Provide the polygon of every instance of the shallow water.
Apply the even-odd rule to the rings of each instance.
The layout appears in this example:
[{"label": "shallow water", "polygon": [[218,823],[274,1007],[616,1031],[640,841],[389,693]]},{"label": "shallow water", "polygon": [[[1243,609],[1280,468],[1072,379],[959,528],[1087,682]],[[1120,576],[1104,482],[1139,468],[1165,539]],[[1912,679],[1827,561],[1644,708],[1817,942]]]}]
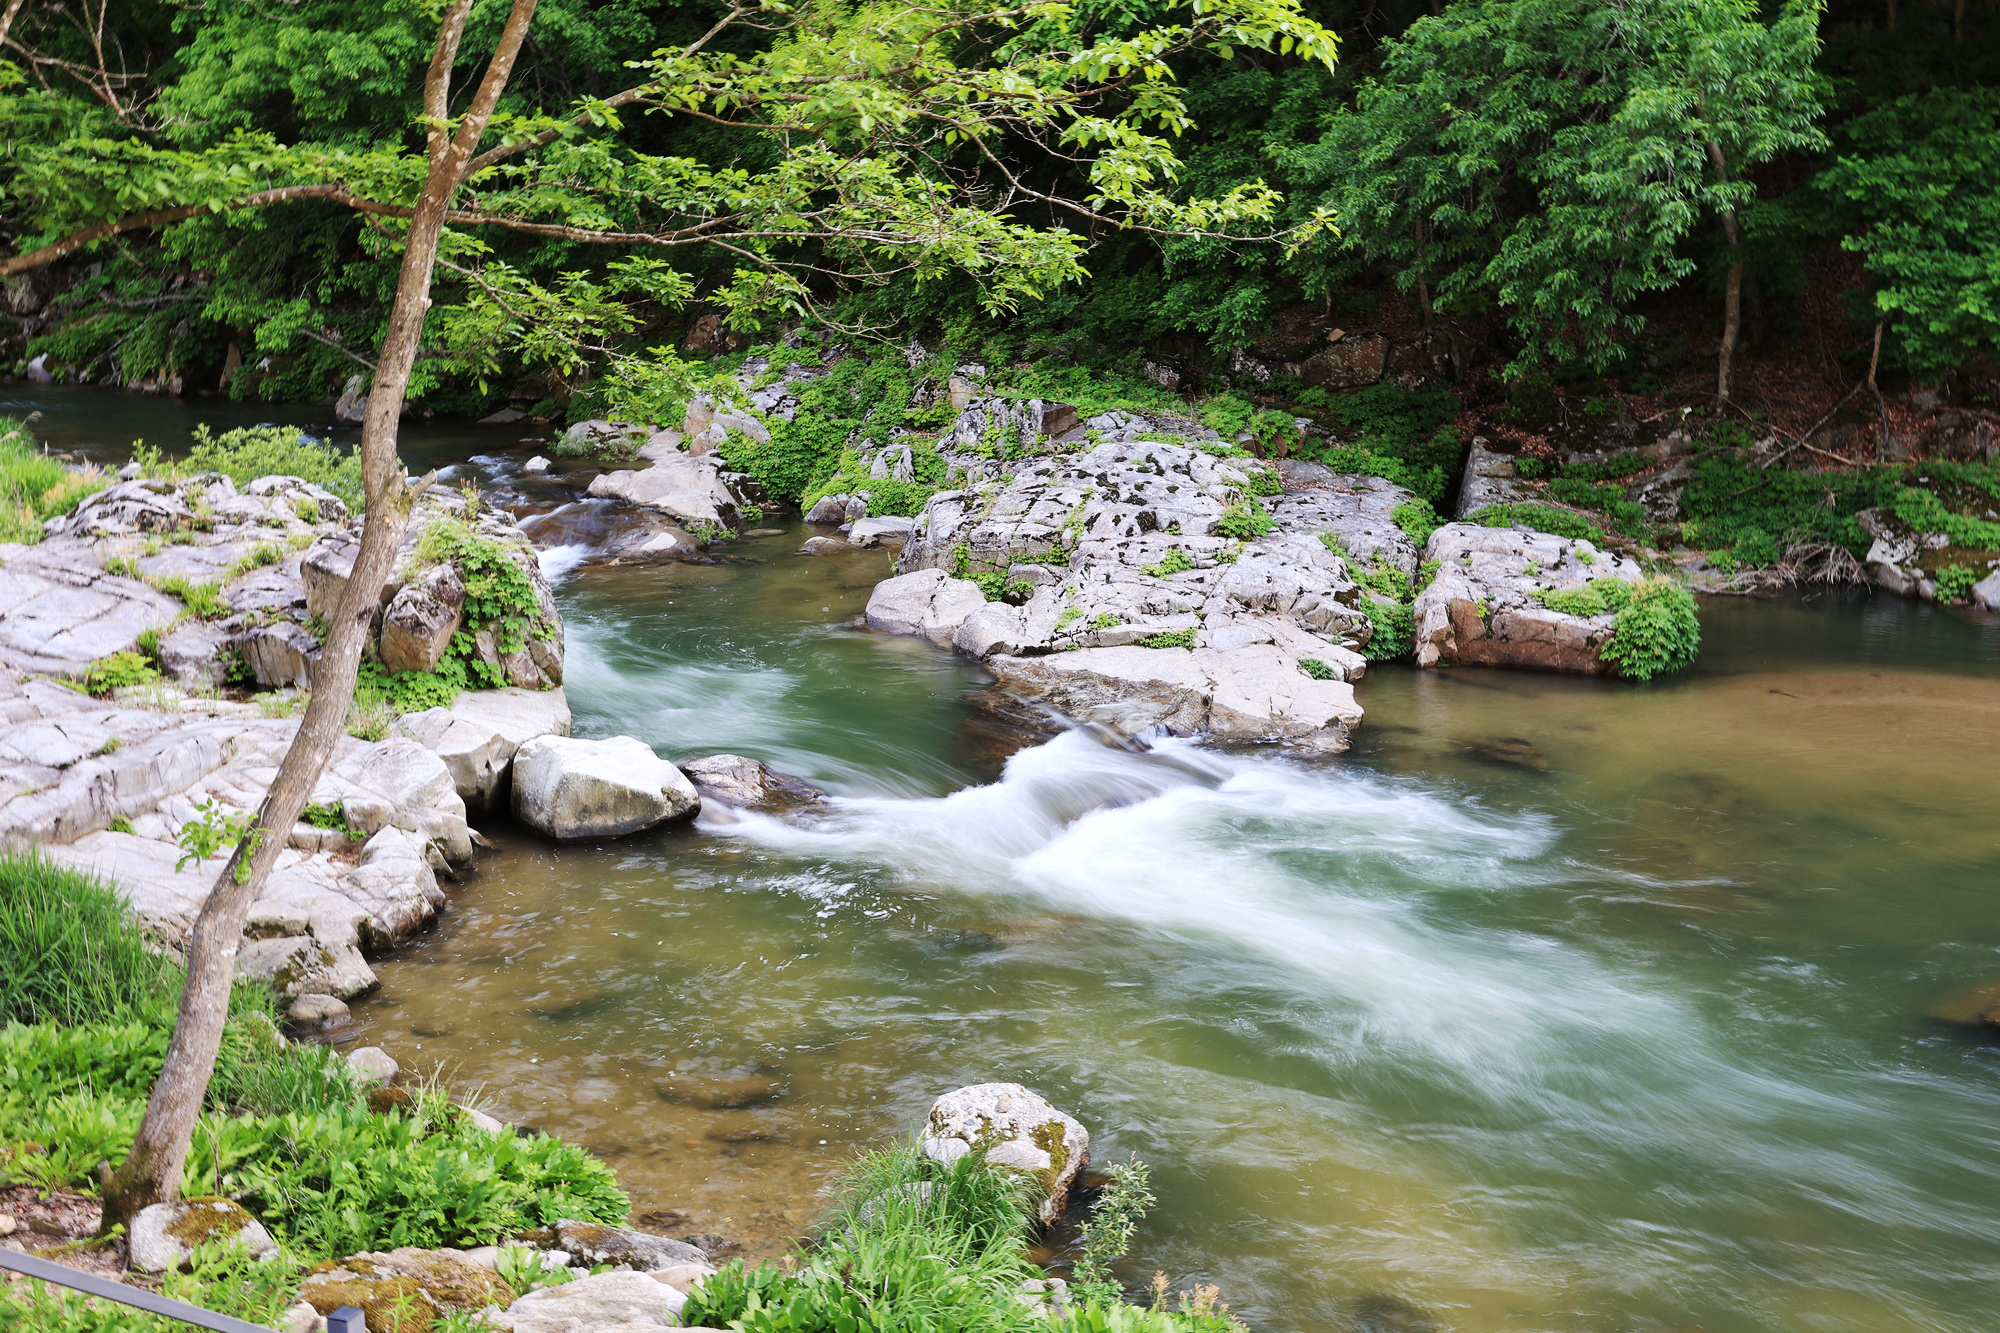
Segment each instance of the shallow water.
[{"label": "shallow water", "polygon": [[[1153,1165],[1161,1201],[1127,1276],[1213,1281],[1258,1329],[1958,1329],[1991,1328],[2000,1200],[2000,1048],[1923,1013],[1952,990],[1999,974],[2000,634],[1893,600],[1710,604],[1701,670],[1653,688],[1505,673],[1379,671],[1360,688],[1369,716],[1352,755],[1330,761],[1168,744],[1136,755],[1071,734],[1006,762],[960,702],[977,675],[942,652],[849,628],[884,559],[797,560],[796,534],[743,543],[720,567],[578,571],[563,583],[579,733],[640,735],[675,757],[737,749],[824,783],[847,799],[810,825],[757,819],[556,852],[516,835],[462,887],[438,932],[384,968],[367,1039],[439,1056],[511,1118],[573,1135],[614,1159],[642,1215],[769,1252],[811,1220],[816,1186],[853,1150],[911,1126],[938,1091],[987,1078],[1028,1082],[1086,1121],[1100,1161],[1136,1153]],[[704,1109],[704,1080],[776,1078],[789,1092],[768,1105]]]},{"label": "shallow water", "polygon": [[[848,1155],[914,1125],[938,1091],[987,1078],[1028,1082],[1087,1123],[1097,1159],[1146,1158],[1161,1198],[1126,1275],[1213,1282],[1258,1330],[1876,1331],[2000,1329],[2000,1045],[1925,1014],[1959,988],[2000,976],[2000,628],[1893,599],[1707,603],[1698,669],[1649,687],[1496,672],[1377,671],[1359,688],[1368,716],[1350,756],[1313,760],[1168,743],[1145,755],[1105,749],[1076,734],[1014,755],[962,702],[980,675],[943,652],[850,627],[886,558],[797,559],[798,532],[735,544],[720,565],[568,571],[569,688],[580,734],[639,734],[673,757],[738,750],[823,783],[845,799],[807,826],[756,819],[560,850],[491,822],[499,849],[464,880],[437,931],[382,966],[383,992],[360,1007],[367,1039],[477,1085],[500,1115],[574,1136],[614,1160],[643,1220],[674,1233],[715,1232],[769,1254],[810,1222],[818,1187]],[[0,385],[0,413],[40,406],[56,443],[118,460],[130,434],[175,447],[193,424],[325,417]],[[490,483],[533,432],[460,426],[408,431],[404,458],[426,467],[477,454]]]}]

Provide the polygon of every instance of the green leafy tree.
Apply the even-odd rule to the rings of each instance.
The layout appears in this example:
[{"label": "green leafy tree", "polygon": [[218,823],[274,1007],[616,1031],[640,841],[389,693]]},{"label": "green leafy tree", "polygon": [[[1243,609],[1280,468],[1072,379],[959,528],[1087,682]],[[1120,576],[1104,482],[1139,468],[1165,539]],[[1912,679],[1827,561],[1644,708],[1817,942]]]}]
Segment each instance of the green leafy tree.
[{"label": "green leafy tree", "polygon": [[1842,244],[1864,255],[1877,314],[1886,321],[1901,360],[1920,372],[1939,372],[1993,347],[2000,338],[2000,89],[1941,89],[1900,99],[1860,115],[1843,128],[1843,151],[1817,181],[1847,234]]},{"label": "green leafy tree", "polygon": [[1748,0],[1458,0],[1384,45],[1381,72],[1363,85],[1353,108],[1339,112],[1303,167],[1324,186],[1325,226],[1339,225],[1345,245],[1398,266],[1398,282],[1427,308],[1475,310],[1497,302],[1526,348],[1509,369],[1518,376],[1554,360],[1603,369],[1619,356],[1621,336],[1640,328],[1634,298],[1679,283],[1696,270],[1689,241],[1704,219],[1724,233],[1727,292],[1718,392],[1729,396],[1742,289],[1743,238],[1737,214],[1755,195],[1746,171],[1783,153],[1818,146],[1817,6],[1792,0],[1768,23]]}]

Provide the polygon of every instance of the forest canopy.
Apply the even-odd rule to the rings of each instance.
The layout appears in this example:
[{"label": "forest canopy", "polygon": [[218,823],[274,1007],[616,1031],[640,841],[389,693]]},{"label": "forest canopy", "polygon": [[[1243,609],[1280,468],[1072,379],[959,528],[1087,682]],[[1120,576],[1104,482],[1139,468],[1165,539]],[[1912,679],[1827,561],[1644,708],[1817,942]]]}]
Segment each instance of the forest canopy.
[{"label": "forest canopy", "polygon": [[[1859,336],[1880,319],[1884,363],[1934,378],[1995,349],[2000,245],[1994,4],[1984,0],[1878,7],[1718,0],[1490,0],[1362,5],[1342,0],[1086,0],[1019,7],[545,0],[446,244],[412,392],[430,411],[479,413],[531,381],[558,405],[590,383],[657,372],[677,354],[805,323],[875,337],[996,338],[1016,355],[1144,359],[1164,348],[1222,353],[1272,337],[1293,311],[1405,304],[1420,318],[1485,324],[1511,378],[1629,371],[1664,298],[1700,302],[1730,355],[1829,265]],[[423,173],[423,81],[437,13],[421,0],[365,5],[346,0],[20,0],[0,41],[0,258],[20,321],[6,355],[117,383],[186,379],[245,398],[321,398],[367,367],[394,287],[399,228]],[[490,47],[505,6],[476,4],[466,49]]]}]

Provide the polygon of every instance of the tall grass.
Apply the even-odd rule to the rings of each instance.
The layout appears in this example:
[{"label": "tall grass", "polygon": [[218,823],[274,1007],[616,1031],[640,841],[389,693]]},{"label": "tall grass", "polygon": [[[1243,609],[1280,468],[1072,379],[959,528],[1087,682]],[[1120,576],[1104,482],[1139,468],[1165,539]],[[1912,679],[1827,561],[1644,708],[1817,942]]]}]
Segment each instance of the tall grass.
[{"label": "tall grass", "polygon": [[0,1024],[51,1022],[66,1025],[102,1023],[169,1013],[182,983],[178,964],[157,951],[128,921],[127,909],[112,886],[88,874],[51,863],[31,853],[0,853]]},{"label": "tall grass", "polygon": [[72,511],[83,499],[108,485],[110,479],[94,467],[76,469],[41,453],[23,422],[11,417],[0,417],[0,541],[35,543],[42,538],[42,520]]}]

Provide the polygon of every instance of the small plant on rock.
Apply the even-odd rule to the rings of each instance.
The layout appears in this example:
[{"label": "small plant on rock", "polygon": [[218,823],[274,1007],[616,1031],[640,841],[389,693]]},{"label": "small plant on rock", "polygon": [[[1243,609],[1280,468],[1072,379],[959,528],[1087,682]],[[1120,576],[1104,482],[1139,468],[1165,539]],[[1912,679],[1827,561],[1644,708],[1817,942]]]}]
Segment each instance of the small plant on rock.
[{"label": "small plant on rock", "polygon": [[1611,635],[1602,652],[1603,658],[1617,666],[1622,675],[1641,681],[1685,668],[1694,661],[1700,642],[1698,609],[1692,594],[1681,584],[1665,578],[1651,578],[1632,587],[1629,602],[1616,615]]}]

